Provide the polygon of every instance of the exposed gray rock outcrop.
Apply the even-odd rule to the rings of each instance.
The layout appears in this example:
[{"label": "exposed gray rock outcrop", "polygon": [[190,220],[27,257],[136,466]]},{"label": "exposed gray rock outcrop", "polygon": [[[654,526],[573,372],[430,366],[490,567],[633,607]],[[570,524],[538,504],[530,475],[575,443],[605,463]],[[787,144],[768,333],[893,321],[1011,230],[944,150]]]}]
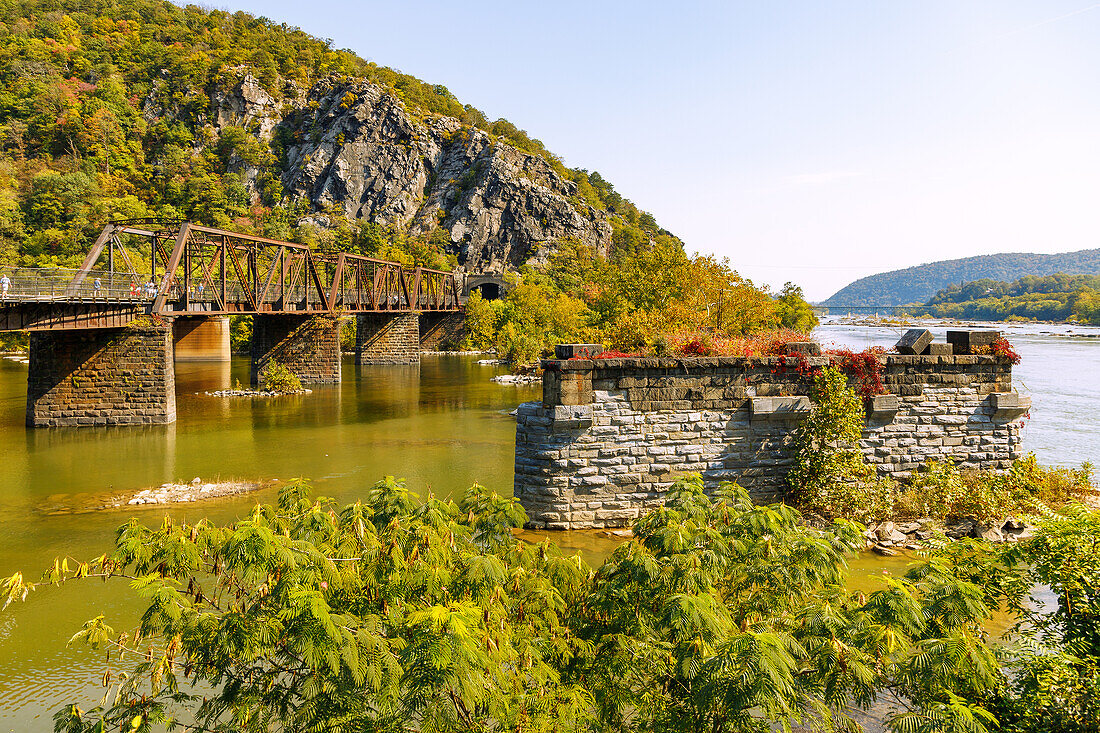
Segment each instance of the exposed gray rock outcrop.
[{"label": "exposed gray rock outcrop", "polygon": [[[611,227],[606,213],[579,201],[575,184],[561,176],[540,156],[528,154],[482,131],[463,126],[458,119],[436,116],[420,119],[410,114],[399,99],[375,85],[362,81],[336,83],[326,79],[304,94],[292,89],[281,103],[246,73],[237,84],[211,94],[210,124],[219,129],[229,125],[241,126],[269,142],[278,133],[287,144],[281,179],[289,199],[309,202],[314,221],[323,226],[332,212],[401,229],[417,236],[433,233],[468,271],[502,272],[530,261],[544,261],[558,241],[571,238],[604,251],[610,241]],[[241,172],[246,186],[255,195],[256,171],[242,165]]]}]

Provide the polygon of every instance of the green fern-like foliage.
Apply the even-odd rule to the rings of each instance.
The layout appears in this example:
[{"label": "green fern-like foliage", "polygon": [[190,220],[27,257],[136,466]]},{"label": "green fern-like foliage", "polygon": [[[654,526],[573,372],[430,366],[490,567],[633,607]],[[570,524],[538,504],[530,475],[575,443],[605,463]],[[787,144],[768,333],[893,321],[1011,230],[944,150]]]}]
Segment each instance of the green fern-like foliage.
[{"label": "green fern-like foliage", "polygon": [[[284,484],[274,505],[261,505],[232,525],[164,521],[157,527],[131,521],[120,529],[113,551],[88,561],[59,559],[38,584],[15,574],[0,584],[7,601],[18,600],[38,585],[125,577],[146,608],[137,628],[118,633],[102,615],[86,623],[73,640],[110,652],[105,703],[88,709],[72,704],[56,712],[55,730],[76,733],[110,730],[259,731],[612,731],[624,733],[755,732],[795,727],[858,730],[850,714],[890,692],[906,701],[907,709],[888,722],[893,731],[988,732],[996,719],[1024,721],[1032,706],[1073,704],[1059,721],[1086,721],[1095,710],[1083,684],[1096,669],[1083,660],[1095,646],[1094,553],[1083,552],[1100,532],[1089,512],[1061,518],[1009,551],[967,542],[938,552],[904,578],[889,578],[871,595],[845,590],[846,558],[861,543],[860,526],[843,520],[824,530],[806,527],[796,509],[780,504],[759,507],[734,483],[707,490],[697,474],[675,482],[662,505],[634,522],[634,534],[597,571],[547,542],[527,543],[513,531],[527,520],[520,504],[475,485],[457,503],[412,494],[404,480],[386,477],[368,489],[364,501],[344,506],[315,496],[302,479]],[[988,644],[982,625],[996,605],[1024,613],[1035,644],[1044,647],[1006,676]],[[1044,617],[1026,596],[1040,582],[1059,595],[1059,612]],[[1048,653],[1060,639],[1068,652]]]}]

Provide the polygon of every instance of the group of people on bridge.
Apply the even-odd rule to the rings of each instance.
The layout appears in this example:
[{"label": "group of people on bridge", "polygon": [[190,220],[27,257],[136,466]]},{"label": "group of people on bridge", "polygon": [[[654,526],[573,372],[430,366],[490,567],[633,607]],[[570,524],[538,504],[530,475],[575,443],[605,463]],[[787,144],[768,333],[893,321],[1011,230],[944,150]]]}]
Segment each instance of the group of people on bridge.
[{"label": "group of people on bridge", "polygon": [[[138,279],[130,279],[128,294],[131,299],[154,299],[159,289],[151,276],[144,285],[139,285]],[[105,291],[101,276],[96,276],[92,282],[92,297],[98,299],[112,296],[111,287]],[[9,274],[4,273],[0,275],[0,298],[8,299],[12,296],[13,281]],[[190,295],[202,297],[204,290],[204,285],[200,283],[192,289]],[[162,278],[162,284],[167,285],[170,279],[166,273]],[[126,294],[126,290],[121,293],[114,292],[114,297],[123,298]]]}]

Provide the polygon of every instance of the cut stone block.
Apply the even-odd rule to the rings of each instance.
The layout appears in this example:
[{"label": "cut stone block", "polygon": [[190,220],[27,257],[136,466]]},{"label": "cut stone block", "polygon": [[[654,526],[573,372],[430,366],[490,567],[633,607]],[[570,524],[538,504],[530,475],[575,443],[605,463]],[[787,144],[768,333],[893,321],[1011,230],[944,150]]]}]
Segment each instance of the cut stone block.
[{"label": "cut stone block", "polygon": [[994,413],[993,417],[997,420],[1011,420],[1020,417],[1030,410],[1032,403],[1031,397],[1013,393],[995,393],[991,396]]},{"label": "cut stone block", "polygon": [[785,346],[785,352],[788,354],[802,354],[808,356],[821,356],[821,348],[818,343],[810,341],[800,341],[798,342],[788,342]]},{"label": "cut stone block", "polygon": [[547,407],[558,405],[574,406],[590,404],[593,400],[593,394],[592,375],[591,371],[576,372],[572,371],[562,372],[557,372],[546,370],[543,375],[543,404]]},{"label": "cut stone block", "polygon": [[947,331],[947,340],[953,347],[953,353],[957,355],[968,355],[973,354],[974,350],[980,347],[989,346],[1001,337],[1001,332],[993,330],[979,330],[975,331]]},{"label": "cut stone block", "polygon": [[570,429],[585,428],[592,425],[592,405],[554,405],[552,416],[554,429]]},{"label": "cut stone block", "polygon": [[952,344],[948,343],[929,343],[922,352],[922,355],[943,356],[951,356],[954,352]]},{"label": "cut stone block", "polygon": [[576,357],[580,357],[584,358],[596,356],[605,350],[601,344],[559,344],[555,346],[555,357],[558,359],[570,359]]},{"label": "cut stone block", "polygon": [[868,405],[868,411],[871,416],[878,418],[890,416],[898,412],[900,405],[900,401],[897,395],[888,394],[884,395],[875,395],[870,398]]},{"label": "cut stone block", "polygon": [[751,398],[750,410],[753,418],[768,419],[799,419],[808,415],[812,412],[812,404],[809,398],[805,396],[790,396],[786,397],[757,397]]},{"label": "cut stone block", "polygon": [[899,353],[909,355],[916,355],[921,354],[926,347],[933,341],[933,336],[931,332],[926,329],[909,329],[901,338],[897,343],[895,347]]}]

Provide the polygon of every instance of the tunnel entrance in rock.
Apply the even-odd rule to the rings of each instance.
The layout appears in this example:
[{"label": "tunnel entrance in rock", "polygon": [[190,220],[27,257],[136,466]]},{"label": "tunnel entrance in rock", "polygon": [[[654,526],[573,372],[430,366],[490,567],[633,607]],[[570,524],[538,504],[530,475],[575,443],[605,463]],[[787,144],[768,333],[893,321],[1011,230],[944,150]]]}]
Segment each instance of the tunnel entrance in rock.
[{"label": "tunnel entrance in rock", "polygon": [[490,282],[479,284],[474,289],[479,292],[483,299],[488,300],[496,300],[502,297],[503,293],[499,284]]}]

